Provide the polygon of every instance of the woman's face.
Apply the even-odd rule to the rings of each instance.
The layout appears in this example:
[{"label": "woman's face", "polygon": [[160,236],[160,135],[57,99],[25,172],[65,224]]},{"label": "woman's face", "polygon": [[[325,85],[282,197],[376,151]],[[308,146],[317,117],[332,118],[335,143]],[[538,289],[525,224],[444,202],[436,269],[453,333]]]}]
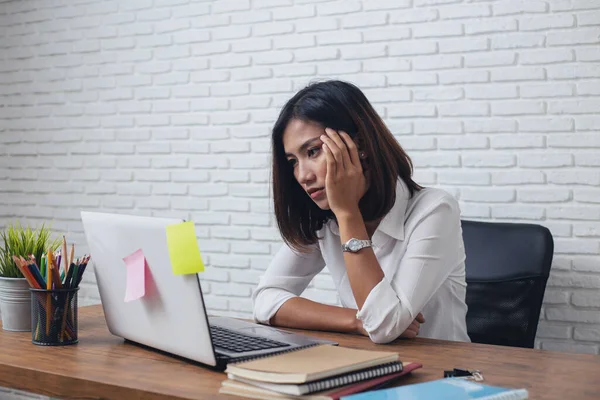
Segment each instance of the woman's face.
[{"label": "woman's face", "polygon": [[322,150],[322,142],[319,137],[324,134],[324,128],[320,125],[314,122],[292,119],[288,124],[283,134],[283,146],[288,161],[293,169],[294,176],[298,182],[308,195],[320,209],[326,210],[330,208],[327,199],[325,188],[325,180],[327,171],[326,158]]}]

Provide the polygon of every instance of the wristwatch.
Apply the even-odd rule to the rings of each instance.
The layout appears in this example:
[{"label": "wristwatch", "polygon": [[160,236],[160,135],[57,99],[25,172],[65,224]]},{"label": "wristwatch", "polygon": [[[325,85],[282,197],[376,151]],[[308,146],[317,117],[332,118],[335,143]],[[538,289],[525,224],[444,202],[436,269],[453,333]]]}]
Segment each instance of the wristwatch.
[{"label": "wristwatch", "polygon": [[345,252],[350,252],[355,253],[364,248],[371,247],[372,247],[372,243],[371,240],[362,240],[354,238],[349,239],[346,243],[342,244],[342,251]]}]

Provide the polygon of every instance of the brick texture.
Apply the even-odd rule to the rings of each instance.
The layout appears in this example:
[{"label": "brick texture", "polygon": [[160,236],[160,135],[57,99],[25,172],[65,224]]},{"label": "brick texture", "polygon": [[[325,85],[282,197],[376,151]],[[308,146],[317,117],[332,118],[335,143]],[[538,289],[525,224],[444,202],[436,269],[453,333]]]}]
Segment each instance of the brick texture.
[{"label": "brick texture", "polygon": [[[209,310],[249,318],[251,289],[281,243],[272,219],[268,193],[269,131],[281,105],[298,89],[316,79],[342,78],[360,85],[415,161],[416,176],[422,184],[450,188],[459,200],[464,218],[542,223],[554,231],[560,261],[552,272],[552,294],[544,306],[537,347],[598,354],[600,304],[597,297],[600,250],[600,94],[600,2],[592,1],[345,1],[224,1],[192,2],[185,0],[126,2],[90,0],[74,7],[68,0],[53,1],[0,1],[0,226],[15,219],[36,224],[49,219],[84,251],[86,246],[78,213],[80,209],[193,218],[197,224],[200,248],[207,259],[206,299]],[[305,296],[334,304],[338,299],[331,284],[311,285]],[[81,293],[83,305],[99,302],[97,290],[89,273]]]}]

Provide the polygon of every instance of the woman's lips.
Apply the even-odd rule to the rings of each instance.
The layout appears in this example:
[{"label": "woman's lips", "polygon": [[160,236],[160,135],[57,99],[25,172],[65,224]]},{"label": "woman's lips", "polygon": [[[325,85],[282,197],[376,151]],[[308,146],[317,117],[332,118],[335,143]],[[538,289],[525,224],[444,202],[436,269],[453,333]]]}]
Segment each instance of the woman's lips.
[{"label": "woman's lips", "polygon": [[311,193],[310,192],[310,197],[314,200],[316,200],[322,196],[323,194],[324,196],[324,189],[320,189],[315,191]]}]

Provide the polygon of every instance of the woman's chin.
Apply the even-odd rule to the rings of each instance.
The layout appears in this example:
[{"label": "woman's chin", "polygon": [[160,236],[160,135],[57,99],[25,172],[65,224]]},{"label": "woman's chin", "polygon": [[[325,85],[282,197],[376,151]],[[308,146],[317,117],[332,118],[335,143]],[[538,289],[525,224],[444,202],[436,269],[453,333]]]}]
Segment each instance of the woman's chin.
[{"label": "woman's chin", "polygon": [[320,209],[325,210],[330,210],[329,204],[328,203],[326,199],[322,199],[324,200],[314,201],[314,202]]}]

